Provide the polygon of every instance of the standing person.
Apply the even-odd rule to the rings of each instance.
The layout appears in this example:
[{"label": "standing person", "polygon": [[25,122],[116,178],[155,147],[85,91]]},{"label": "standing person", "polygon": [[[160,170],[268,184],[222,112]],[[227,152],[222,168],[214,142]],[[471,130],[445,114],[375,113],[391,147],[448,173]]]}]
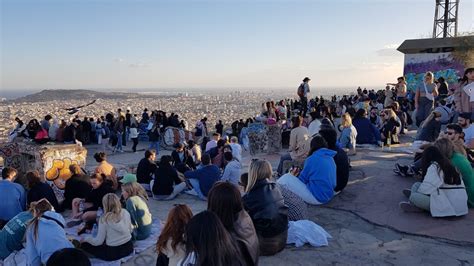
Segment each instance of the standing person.
[{"label": "standing person", "polygon": [[115,147],[114,148],[113,152],[123,152],[123,146],[122,146],[124,135],[125,128],[124,127],[124,118],[123,116],[119,116],[119,118],[116,122],[114,128],[115,133],[117,138],[117,143]]},{"label": "standing person", "polygon": [[243,257],[247,265],[258,265],[259,245],[254,225],[248,213],[245,211],[239,189],[235,186],[225,182],[220,182],[215,184],[209,193],[207,209],[217,215],[226,229],[237,242]]},{"label": "standing person", "polygon": [[84,119],[82,122],[82,132],[83,134],[82,139],[84,144],[86,145],[90,144],[91,140],[90,141],[91,130],[92,132],[92,127],[90,123],[88,118],[86,117],[84,117]]},{"label": "standing person", "polygon": [[396,84],[392,83],[387,83],[387,85],[391,86],[395,86],[396,92],[397,102],[401,105],[403,101],[406,97],[407,93],[407,84],[405,80],[405,77],[402,76],[397,78],[397,82]]},{"label": "standing person", "polygon": [[393,93],[390,87],[391,86],[386,86],[384,93],[385,97],[384,103],[384,107],[386,108],[390,107],[393,102]]},{"label": "standing person", "polygon": [[160,127],[158,122],[156,120],[148,133],[150,143],[149,148],[149,150],[155,150],[155,151],[157,155],[159,154],[160,144]]},{"label": "standing person", "polygon": [[222,124],[222,120],[219,120],[217,124],[215,126],[216,132],[220,134],[221,136],[223,135],[223,131],[224,125]]},{"label": "standing person", "polygon": [[143,240],[147,238],[151,235],[152,225],[152,216],[150,212],[147,204],[148,196],[146,192],[140,184],[136,182],[126,182],[132,180],[125,180],[122,184],[122,196],[125,201],[126,210],[130,213],[131,221],[133,228],[133,236],[135,240]]},{"label": "standing person", "polygon": [[415,100],[414,98],[415,103],[416,113],[416,125],[418,128],[421,124],[428,116],[431,112],[434,106],[434,98],[438,96],[437,86],[434,82],[434,76],[432,72],[427,72],[424,77],[424,81],[418,85],[416,89]]},{"label": "standing person", "polygon": [[203,211],[192,218],[187,224],[185,237],[186,241],[186,248],[185,259],[177,265],[193,265],[202,266],[206,265],[213,266],[225,265],[232,266],[241,266],[246,264],[240,252],[239,248],[225,228],[217,215],[210,211]]},{"label": "standing person", "polygon": [[288,229],[288,207],[284,204],[284,199],[276,183],[271,181],[272,173],[272,167],[268,161],[260,160],[256,160],[251,162],[249,170],[249,175],[247,184],[243,198],[244,207],[252,219],[259,241],[259,245],[260,255],[265,256],[273,255],[283,250],[286,244]]},{"label": "standing person", "polygon": [[306,114],[308,110],[308,94],[310,91],[309,82],[311,79],[307,77],[305,77],[299,87],[298,86],[297,95],[299,96],[301,105],[302,106],[301,115],[306,118]]},{"label": "standing person", "polygon": [[27,207],[33,202],[38,201],[42,199],[47,199],[51,203],[55,210],[55,211],[60,212],[62,208],[61,209],[59,205],[56,197],[53,190],[47,183],[43,181],[38,171],[34,170],[26,174],[27,183],[27,187],[29,190],[27,194]]},{"label": "standing person", "polygon": [[[186,230],[186,226],[193,216],[191,209],[187,205],[183,204],[176,204],[169,212],[167,221],[158,239],[156,246],[156,250],[158,254],[158,260],[164,257],[162,256],[166,256],[169,261],[169,264],[164,263],[164,265],[178,265],[178,262],[183,260],[185,256],[185,241],[184,237]],[[157,265],[160,265],[158,261],[157,260]]]},{"label": "standing person", "polygon": [[29,225],[26,232],[26,244],[25,251],[27,259],[26,265],[33,266],[47,265],[46,264],[49,258],[55,251],[65,248],[72,248],[73,246],[67,238],[65,230],[64,231],[65,223],[64,218],[51,208],[43,212],[35,212],[34,216]]},{"label": "standing person", "polygon": [[133,143],[132,150],[135,154],[136,152],[136,148],[138,144],[138,135],[139,137],[137,125],[134,123],[130,125],[129,132],[129,136]]},{"label": "standing person", "polygon": [[468,198],[464,184],[459,174],[455,168],[446,157],[442,154],[438,148],[434,146],[430,146],[423,151],[422,158],[422,175],[424,178],[422,182],[416,182],[411,189],[404,189],[403,194],[409,198],[409,202],[400,202],[399,206],[405,211],[417,211],[422,210],[429,211],[433,217],[460,216],[465,215],[469,212],[467,204]]},{"label": "standing person", "polygon": [[3,225],[16,215],[21,212],[25,210],[26,206],[26,193],[24,188],[20,184],[14,183],[17,176],[17,170],[11,167],[5,167],[2,171],[2,179],[0,182],[0,224]]},{"label": "standing person", "polygon": [[[463,106],[464,112],[470,112],[473,116],[471,117],[472,119],[474,115],[474,68],[467,68],[465,71],[460,83],[461,92],[466,100],[462,101],[466,107],[464,108]],[[466,103],[469,102],[468,104]]]},{"label": "standing person", "polygon": [[448,95],[449,88],[448,90],[449,85],[443,77],[439,77],[437,81],[438,81],[439,85],[438,89],[439,97],[444,98],[446,98]]},{"label": "standing person", "polygon": [[127,210],[122,209],[120,201],[117,195],[110,193],[104,196],[102,200],[102,204],[104,207],[104,214],[99,220],[97,236],[91,236],[86,238],[81,241],[81,249],[91,254],[100,259],[107,261],[111,261],[118,260],[129,255],[133,252],[132,231],[132,225],[130,215]]}]

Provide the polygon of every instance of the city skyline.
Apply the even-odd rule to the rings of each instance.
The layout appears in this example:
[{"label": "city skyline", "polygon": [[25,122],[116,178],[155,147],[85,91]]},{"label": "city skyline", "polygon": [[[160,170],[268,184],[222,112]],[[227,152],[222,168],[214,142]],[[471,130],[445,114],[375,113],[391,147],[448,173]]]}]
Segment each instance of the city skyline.
[{"label": "city skyline", "polygon": [[[304,76],[311,76],[314,88],[343,87],[379,87],[387,82],[392,82],[403,73],[403,55],[395,49],[406,39],[430,37],[435,4],[433,0],[403,1],[376,0],[364,1],[347,0],[339,1],[125,1],[92,0],[88,1],[23,1],[2,0],[0,89],[4,91],[55,89],[94,89],[187,88],[191,89],[244,88],[295,88]],[[471,31],[473,27],[473,1],[460,1],[459,32]]]}]

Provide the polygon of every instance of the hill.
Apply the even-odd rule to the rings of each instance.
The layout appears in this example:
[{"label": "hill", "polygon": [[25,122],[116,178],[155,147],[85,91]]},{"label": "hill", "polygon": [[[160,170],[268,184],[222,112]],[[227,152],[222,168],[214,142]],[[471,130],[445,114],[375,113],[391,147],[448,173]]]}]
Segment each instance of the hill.
[{"label": "hill", "polygon": [[56,90],[46,90],[15,99],[13,102],[39,102],[55,100],[60,100],[83,99],[115,99],[136,97],[139,95],[134,93],[114,92],[99,92],[91,90],[69,90],[60,89]]}]

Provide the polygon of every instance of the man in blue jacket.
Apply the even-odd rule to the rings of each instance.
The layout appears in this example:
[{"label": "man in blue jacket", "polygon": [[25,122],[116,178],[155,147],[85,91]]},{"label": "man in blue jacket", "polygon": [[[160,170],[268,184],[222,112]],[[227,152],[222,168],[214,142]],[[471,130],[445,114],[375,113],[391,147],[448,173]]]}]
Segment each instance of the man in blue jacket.
[{"label": "man in blue jacket", "polygon": [[26,193],[24,188],[20,184],[14,183],[17,173],[16,169],[9,167],[7,167],[2,170],[2,179],[0,182],[0,222],[2,225],[19,213],[25,210],[26,206]]},{"label": "man in blue jacket", "polygon": [[200,199],[205,200],[209,191],[214,184],[220,179],[221,175],[219,168],[211,163],[211,159],[208,154],[204,154],[201,159],[203,167],[199,168],[198,170],[185,172],[184,175],[189,183],[194,189]]}]

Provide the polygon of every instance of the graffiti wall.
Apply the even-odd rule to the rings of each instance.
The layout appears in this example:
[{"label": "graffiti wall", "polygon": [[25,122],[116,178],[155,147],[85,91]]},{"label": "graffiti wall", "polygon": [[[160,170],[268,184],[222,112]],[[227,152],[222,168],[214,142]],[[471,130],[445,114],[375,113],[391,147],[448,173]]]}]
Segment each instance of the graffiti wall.
[{"label": "graffiti wall", "polygon": [[46,180],[52,187],[59,201],[63,200],[63,191],[66,180],[70,178],[72,174],[69,169],[69,165],[76,164],[85,169],[87,153],[86,149],[77,145],[38,145],[31,143],[25,143],[20,142],[16,143],[10,143],[0,146],[0,155],[4,160],[4,166],[14,167],[19,173],[20,177],[30,171],[37,170]]},{"label": "graffiti wall", "polygon": [[429,71],[433,72],[436,79],[443,77],[448,83],[450,85],[456,84],[459,78],[463,75],[465,67],[462,59],[458,58],[455,53],[449,52],[445,52],[443,53],[429,53],[407,54],[405,55],[404,70],[404,74],[407,81],[407,86],[409,90],[415,90],[418,85],[421,85],[425,73]]}]

